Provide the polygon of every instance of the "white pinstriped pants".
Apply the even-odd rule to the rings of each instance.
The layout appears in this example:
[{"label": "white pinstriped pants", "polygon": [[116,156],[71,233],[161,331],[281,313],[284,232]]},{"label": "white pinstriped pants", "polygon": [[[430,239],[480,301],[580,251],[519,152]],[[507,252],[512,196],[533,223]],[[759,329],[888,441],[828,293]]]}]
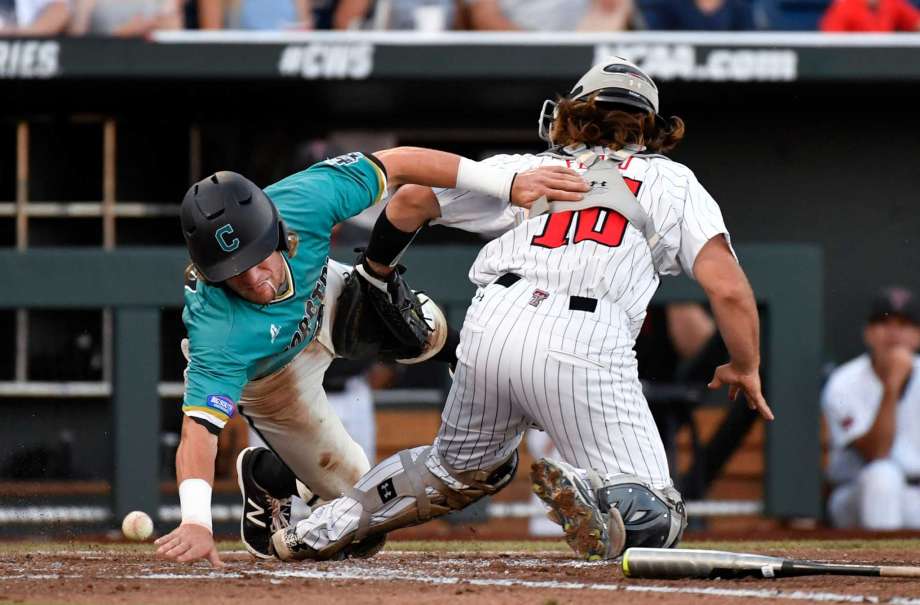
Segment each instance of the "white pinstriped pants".
[{"label": "white pinstriped pants", "polygon": [[[671,485],[664,449],[639,383],[628,318],[618,306],[600,301],[594,313],[569,310],[569,296],[552,294],[534,306],[534,286],[521,279],[507,288],[493,283],[480,291],[467,314],[458,351],[459,361],[438,434],[426,465],[437,476],[446,477],[441,460],[458,471],[492,469],[507,459],[519,445],[524,431],[532,425],[548,432],[564,460],[582,469],[592,468],[602,475],[629,473],[656,489]],[[318,550],[356,530],[361,512],[360,504],[345,496],[324,505],[297,526],[299,537]],[[366,492],[403,469],[397,453],[372,469],[355,486]],[[393,518],[414,504],[412,497],[398,497],[373,514],[370,527]],[[413,448],[411,455],[414,460],[424,448]]]},{"label": "white pinstriped pants", "polygon": [[628,317],[618,306],[598,300],[595,312],[569,310],[569,296],[553,293],[535,305],[535,286],[522,279],[507,288],[494,283],[481,290],[466,316],[458,352],[459,362],[436,442],[437,449],[446,462],[458,470],[488,468],[508,457],[520,442],[523,432],[532,425],[547,431],[564,460],[577,467],[594,469],[601,474],[631,473],[652,487],[661,488],[671,484],[663,445],[641,390]]}]

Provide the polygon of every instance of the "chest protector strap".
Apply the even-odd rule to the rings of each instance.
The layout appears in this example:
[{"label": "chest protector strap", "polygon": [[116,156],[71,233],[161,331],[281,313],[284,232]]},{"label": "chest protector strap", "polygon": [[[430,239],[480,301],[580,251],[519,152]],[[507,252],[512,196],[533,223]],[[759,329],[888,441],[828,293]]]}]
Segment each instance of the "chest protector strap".
[{"label": "chest protector strap", "polygon": [[592,185],[590,191],[584,194],[583,200],[579,202],[549,202],[545,196],[534,203],[529,212],[529,219],[547,213],[583,210],[599,207],[615,211],[620,214],[642,233],[648,243],[656,269],[660,267],[665,254],[664,242],[651,217],[642,207],[623,179],[617,162],[607,159],[602,159],[583,144],[567,146],[564,150],[587,168],[582,177]]}]

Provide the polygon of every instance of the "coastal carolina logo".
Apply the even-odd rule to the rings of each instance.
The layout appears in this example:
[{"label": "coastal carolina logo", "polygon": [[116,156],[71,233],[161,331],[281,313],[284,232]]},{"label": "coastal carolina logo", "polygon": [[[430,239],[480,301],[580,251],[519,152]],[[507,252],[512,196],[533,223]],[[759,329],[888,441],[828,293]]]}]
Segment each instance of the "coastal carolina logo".
[{"label": "coastal carolina logo", "polygon": [[234,232],[232,225],[226,224],[218,229],[215,234],[215,236],[222,250],[229,253],[239,248],[240,244],[240,240],[236,237],[229,239],[225,236],[228,236]]},{"label": "coastal carolina logo", "polygon": [[233,401],[227,396],[216,394],[210,394],[206,400],[206,406],[222,413],[229,417],[233,416],[235,409]]},{"label": "coastal carolina logo", "polygon": [[292,349],[304,341],[308,342],[313,339],[322,322],[323,306],[327,284],[327,267],[324,263],[320,276],[311,294],[304,303],[304,314],[294,334],[285,350]]}]

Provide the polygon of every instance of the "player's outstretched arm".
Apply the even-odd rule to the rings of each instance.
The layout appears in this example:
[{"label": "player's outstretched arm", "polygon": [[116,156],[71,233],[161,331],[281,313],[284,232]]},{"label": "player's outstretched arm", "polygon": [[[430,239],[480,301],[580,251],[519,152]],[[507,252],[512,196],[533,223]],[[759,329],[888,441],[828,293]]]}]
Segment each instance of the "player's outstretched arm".
[{"label": "player's outstretched arm", "polygon": [[728,384],[730,397],[733,401],[740,391],[744,392],[749,407],[768,420],[772,420],[774,416],[762,393],[759,371],[760,361],[759,318],[754,295],[746,276],[731,251],[724,237],[720,235],[709,240],[701,249],[694,262],[693,269],[694,276],[703,288],[710,302],[720,332],[730,355],[730,362],[717,368],[709,388],[716,389]]},{"label": "player's outstretched arm", "polygon": [[589,187],[575,171],[562,167],[548,167],[519,173],[473,161],[451,153],[429,149],[410,147],[399,147],[376,152],[372,154],[384,165],[389,186],[409,184],[426,185],[430,187],[458,188],[488,195],[526,207],[543,196],[562,201],[580,201]]},{"label": "player's outstretched arm", "polygon": [[218,437],[186,415],[183,421],[181,440],[176,455],[177,478],[182,512],[182,521],[179,527],[156,541],[158,555],[180,562],[189,562],[205,558],[215,567],[223,566],[214,543],[211,525],[211,488],[214,476],[214,462],[217,452]]}]

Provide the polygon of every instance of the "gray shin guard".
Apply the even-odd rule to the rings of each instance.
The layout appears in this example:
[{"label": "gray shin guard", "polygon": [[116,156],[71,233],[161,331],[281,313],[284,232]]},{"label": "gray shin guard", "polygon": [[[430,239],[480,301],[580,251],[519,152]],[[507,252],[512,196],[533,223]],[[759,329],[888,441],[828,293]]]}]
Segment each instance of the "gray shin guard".
[{"label": "gray shin guard", "polygon": [[[362,509],[357,530],[319,551],[320,558],[331,558],[351,544],[363,541],[367,537],[401,528],[423,523],[431,519],[465,507],[486,495],[494,494],[506,486],[514,476],[518,462],[518,455],[516,451],[507,459],[489,469],[479,470],[457,471],[441,460],[429,447],[423,449],[413,462],[409,449],[398,453],[403,468],[395,474],[365,489],[351,488],[343,494],[356,501]],[[408,496],[415,501],[389,518],[373,520],[373,515],[395,500]],[[444,478],[435,474],[429,467],[429,458],[436,459],[435,468],[444,471]]]}]

